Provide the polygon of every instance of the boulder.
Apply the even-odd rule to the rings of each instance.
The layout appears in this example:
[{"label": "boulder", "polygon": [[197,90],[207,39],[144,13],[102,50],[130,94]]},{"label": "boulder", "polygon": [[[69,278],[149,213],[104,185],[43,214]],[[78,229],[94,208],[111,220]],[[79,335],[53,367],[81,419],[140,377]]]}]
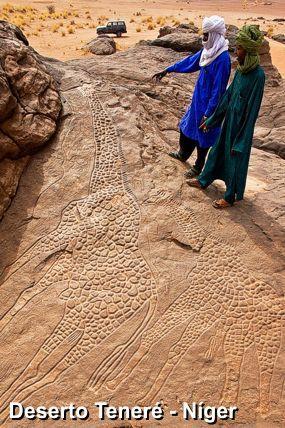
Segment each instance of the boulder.
[{"label": "boulder", "polygon": [[255,131],[253,142],[254,147],[270,152],[277,154],[281,158],[285,159],[285,126],[281,126],[273,129],[267,128],[257,127]]},{"label": "boulder", "polygon": [[276,22],[285,22],[285,18],[274,18],[273,21]]},{"label": "boulder", "polygon": [[273,35],[272,38],[274,40],[281,43],[285,44],[285,35],[283,34],[276,34],[278,35]]},{"label": "boulder", "polygon": [[236,45],[236,36],[239,30],[239,29],[237,26],[229,24],[230,25],[226,25],[226,29],[227,29],[226,33],[226,37],[229,41],[229,52],[232,53],[235,51]]},{"label": "boulder", "polygon": [[165,26],[160,28],[158,37],[162,37],[168,34],[177,33],[175,32],[190,33],[198,33],[200,29],[193,24],[187,23],[183,23],[179,25],[174,27],[172,26]]},{"label": "boulder", "polygon": [[18,181],[26,161],[16,161],[16,160],[31,154],[44,145],[56,131],[57,122],[61,108],[60,96],[54,80],[39,56],[29,46],[27,39],[19,28],[5,21],[0,21],[0,87],[1,91],[0,110],[0,169],[3,173],[3,161],[5,172],[4,177],[9,177],[5,184],[1,181],[0,204],[0,219],[16,190]]},{"label": "boulder", "polygon": [[281,81],[281,76],[276,67],[273,65],[271,56],[270,51],[270,47],[268,39],[264,39],[264,41],[259,51],[260,57],[260,63],[264,70],[266,75],[267,80],[267,84],[271,86],[279,86]]},{"label": "boulder", "polygon": [[110,55],[116,52],[116,44],[113,38],[110,37],[106,35],[102,35],[89,42],[85,47],[84,49],[94,54],[99,55]]},{"label": "boulder", "polygon": [[176,51],[181,52],[185,51],[194,53],[200,50],[202,47],[201,37],[198,35],[193,33],[179,32],[174,32],[161,37],[159,37],[149,43],[153,46],[160,46],[166,48],[170,48]]}]

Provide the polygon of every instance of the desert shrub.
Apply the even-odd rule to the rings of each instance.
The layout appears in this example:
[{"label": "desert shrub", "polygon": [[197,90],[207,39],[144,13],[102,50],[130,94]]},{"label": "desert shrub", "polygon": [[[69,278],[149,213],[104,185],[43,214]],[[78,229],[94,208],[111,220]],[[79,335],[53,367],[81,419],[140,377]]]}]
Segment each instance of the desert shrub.
[{"label": "desert shrub", "polygon": [[156,28],[155,24],[151,23],[149,23],[147,28],[148,30],[152,30]]},{"label": "desert shrub", "polygon": [[53,5],[47,5],[47,9],[49,14],[51,14],[55,13],[55,6]]},{"label": "desert shrub", "polygon": [[158,25],[162,25],[162,26],[166,24],[166,18],[164,17],[159,16],[156,20],[156,22]]},{"label": "desert shrub", "polygon": [[129,22],[132,23],[136,22],[135,21],[134,18],[131,18]]},{"label": "desert shrub", "polygon": [[54,24],[52,27],[52,32],[54,33],[58,32],[59,26],[58,24]]},{"label": "desert shrub", "polygon": [[152,16],[148,16],[150,17],[146,17],[141,20],[141,21],[143,24],[150,23],[154,20],[153,19]]},{"label": "desert shrub", "polygon": [[172,22],[174,25],[174,26],[178,26],[180,23],[181,22],[177,19],[173,19]]},{"label": "desert shrub", "polygon": [[66,36],[66,32],[65,31],[61,31],[61,36],[64,37]]},{"label": "desert shrub", "polygon": [[141,27],[139,25],[136,29],[136,32],[141,32]]},{"label": "desert shrub", "polygon": [[267,29],[267,35],[270,39],[273,35],[274,33],[274,28],[273,26],[269,26]]},{"label": "desert shrub", "polygon": [[70,34],[74,34],[75,32],[74,28],[70,27],[68,29],[68,33]]},{"label": "desert shrub", "polygon": [[15,10],[13,6],[14,5],[9,4],[11,3],[8,3],[4,4],[2,9],[6,12],[9,13],[14,13],[14,9]]}]

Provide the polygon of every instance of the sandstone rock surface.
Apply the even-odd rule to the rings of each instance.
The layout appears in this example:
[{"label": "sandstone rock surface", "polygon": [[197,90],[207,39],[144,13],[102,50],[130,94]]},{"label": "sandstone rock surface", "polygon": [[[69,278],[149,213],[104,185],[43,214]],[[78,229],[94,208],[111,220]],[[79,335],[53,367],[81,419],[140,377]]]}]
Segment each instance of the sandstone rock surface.
[{"label": "sandstone rock surface", "polygon": [[47,71],[45,66],[28,46],[28,42],[23,33],[15,26],[4,21],[0,21],[0,57],[1,61],[0,72],[0,88],[1,92],[0,107],[0,169],[4,168],[6,172],[2,177],[0,188],[0,219],[9,205],[16,190],[19,179],[26,160],[16,160],[32,153],[46,143],[54,133],[61,106],[60,98],[53,79]]},{"label": "sandstone rock surface", "polygon": [[[1,318],[0,322],[1,338],[0,357],[2,420],[7,416],[4,402],[28,399],[30,406],[77,402],[90,408],[90,418],[83,425],[91,428],[97,423],[93,403],[103,399],[115,405],[151,405],[162,399],[166,409],[180,410],[181,402],[203,401],[210,405],[234,404],[239,407],[236,426],[266,426],[278,428],[284,424],[284,338],[281,334],[284,307],[284,160],[275,154],[253,149],[245,200],[231,210],[220,212],[211,207],[211,199],[221,195],[221,183],[216,184],[204,192],[188,188],[182,174],[188,166],[171,159],[167,153],[177,147],[179,118],[191,99],[196,75],[170,75],[157,85],[150,79],[151,75],[184,56],[175,50],[141,44],[126,52],[56,64],[62,76],[60,86],[64,101],[62,123],[57,135],[46,148],[35,155],[24,173],[16,196],[8,212],[0,224]],[[270,130],[282,124],[284,97],[279,95],[279,107],[276,102],[276,88],[267,85],[259,126]],[[173,427],[173,419],[166,410],[165,419],[157,423],[140,421],[139,425]],[[175,427],[185,427],[180,414],[175,420]],[[60,421],[57,426],[70,428],[70,421]],[[21,420],[21,428],[29,427],[30,421]],[[45,421],[45,427],[53,427],[55,422]],[[14,428],[14,422],[5,421],[5,426]],[[105,420],[104,427],[115,426]]]},{"label": "sandstone rock surface", "polygon": [[90,52],[97,55],[110,55],[116,52],[116,44],[113,38],[105,35],[103,36],[97,37],[97,38],[91,41],[83,48]]}]

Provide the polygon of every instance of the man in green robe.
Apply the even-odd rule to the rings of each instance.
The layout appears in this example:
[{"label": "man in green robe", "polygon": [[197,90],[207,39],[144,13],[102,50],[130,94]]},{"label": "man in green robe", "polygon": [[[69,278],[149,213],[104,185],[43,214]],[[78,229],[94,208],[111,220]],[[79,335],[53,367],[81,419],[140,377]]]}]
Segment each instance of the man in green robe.
[{"label": "man in green robe", "polygon": [[215,200],[212,205],[216,208],[225,208],[233,205],[235,201],[243,199],[246,182],[254,128],[261,104],[265,81],[265,74],[259,63],[258,49],[264,40],[258,26],[250,25],[245,25],[239,32],[236,39],[238,66],[233,81],[222,98],[212,116],[207,119],[201,126],[205,133],[210,128],[223,122],[220,136],[210,152],[204,169],[198,177],[187,181],[190,186],[204,189],[217,179],[224,180],[226,187],[224,199]]}]

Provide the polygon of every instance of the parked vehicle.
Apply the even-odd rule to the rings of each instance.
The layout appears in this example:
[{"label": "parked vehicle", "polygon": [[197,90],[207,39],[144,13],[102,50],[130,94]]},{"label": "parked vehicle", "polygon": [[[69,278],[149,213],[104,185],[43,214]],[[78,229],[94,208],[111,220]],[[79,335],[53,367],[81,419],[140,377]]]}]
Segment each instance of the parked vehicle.
[{"label": "parked vehicle", "polygon": [[127,32],[125,21],[120,20],[116,21],[115,21],[111,20],[113,21],[108,21],[106,25],[104,26],[98,26],[96,29],[98,35],[103,34],[115,34],[118,36],[116,37],[121,37],[122,34]]}]

